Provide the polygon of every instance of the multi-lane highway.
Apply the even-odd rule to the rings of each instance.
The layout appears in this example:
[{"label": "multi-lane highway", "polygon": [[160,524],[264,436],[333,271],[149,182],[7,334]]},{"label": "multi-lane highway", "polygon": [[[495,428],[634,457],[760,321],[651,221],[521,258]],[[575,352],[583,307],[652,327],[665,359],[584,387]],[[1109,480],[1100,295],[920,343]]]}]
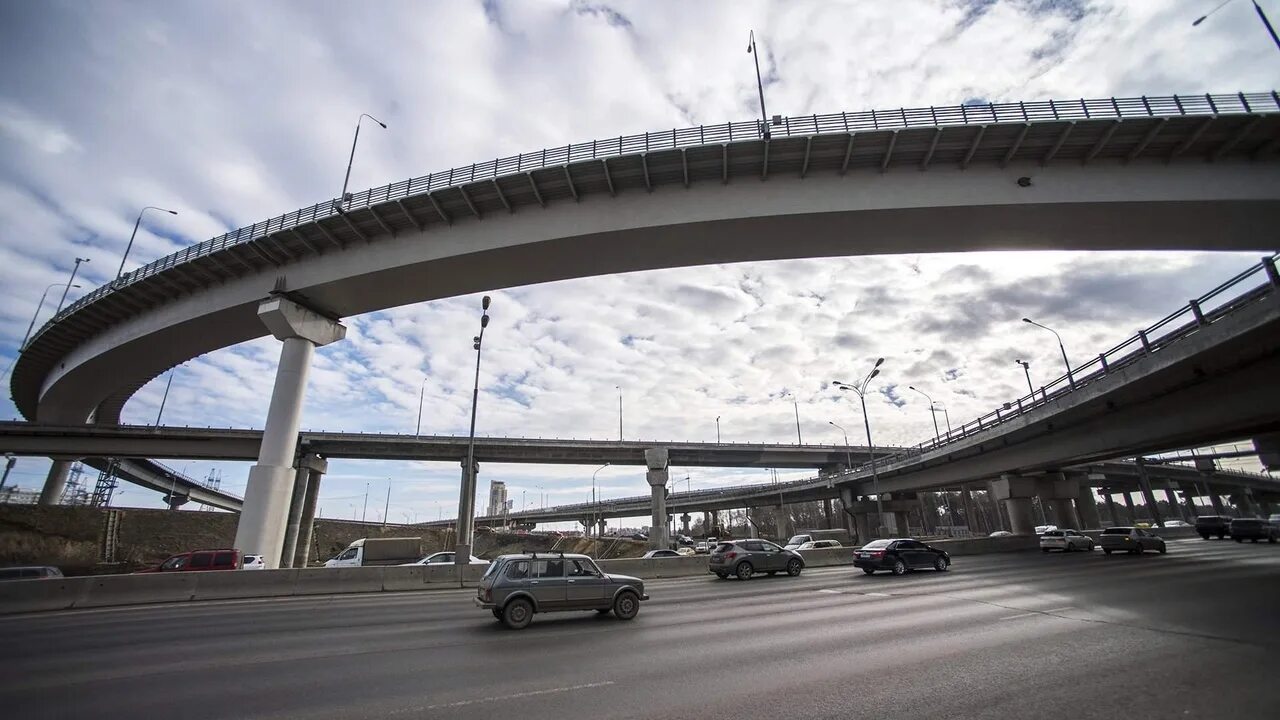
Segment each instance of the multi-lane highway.
[{"label": "multi-lane highway", "polygon": [[759,578],[746,583],[701,577],[648,582],[651,599],[632,623],[586,613],[539,616],[525,632],[508,631],[471,603],[472,591],[233,602],[0,617],[5,648],[0,703],[9,717],[236,718],[728,718],[1135,718],[1271,716],[1279,705],[1273,669],[1280,651],[1280,545],[1172,540],[1168,555],[1127,556],[1021,554],[958,558],[952,572],[866,577],[851,568],[812,570],[797,578]]}]

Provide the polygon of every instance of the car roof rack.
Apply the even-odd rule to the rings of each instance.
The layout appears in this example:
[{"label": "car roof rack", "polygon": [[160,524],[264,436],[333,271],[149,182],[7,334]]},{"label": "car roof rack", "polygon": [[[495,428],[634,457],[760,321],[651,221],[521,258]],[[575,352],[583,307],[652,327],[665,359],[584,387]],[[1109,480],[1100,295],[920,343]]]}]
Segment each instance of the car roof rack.
[{"label": "car roof rack", "polygon": [[[557,556],[564,559],[565,553],[562,551],[545,551],[541,553],[544,556]],[[520,551],[521,554],[529,555],[531,559],[536,559],[539,555],[538,551],[529,551],[523,548]]]}]

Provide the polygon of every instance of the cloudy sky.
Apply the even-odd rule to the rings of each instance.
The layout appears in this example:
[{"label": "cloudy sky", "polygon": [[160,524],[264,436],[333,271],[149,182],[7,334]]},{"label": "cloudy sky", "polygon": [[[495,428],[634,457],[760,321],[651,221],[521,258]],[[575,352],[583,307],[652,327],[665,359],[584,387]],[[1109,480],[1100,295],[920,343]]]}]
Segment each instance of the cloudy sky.
[{"label": "cloudy sky", "polygon": [[[75,256],[89,258],[68,301],[113,277],[139,208],[157,204],[179,215],[149,214],[127,262],[132,268],[209,237],[338,195],[356,116],[367,111],[389,125],[364,129],[351,180],[353,190],[532,149],[663,128],[749,119],[759,112],[747,31],[757,32],[770,113],[794,115],[965,102],[1270,90],[1280,78],[1280,59],[1248,2],[1238,0],[1193,29],[1213,0],[921,0],[825,2],[600,2],[461,0],[454,2],[0,2],[0,234],[0,361],[9,366],[45,287],[66,280]],[[795,441],[794,394],[806,442],[842,443],[835,421],[864,442],[858,410],[828,387],[831,378],[857,379],[879,355],[888,358],[869,408],[877,443],[913,444],[933,434],[927,403],[906,386],[925,388],[958,424],[1026,391],[1018,357],[1029,359],[1037,383],[1060,375],[1061,361],[1052,336],[1017,321],[1026,314],[1058,329],[1074,357],[1093,356],[1258,260],[1253,254],[974,253],[787,261],[656,271],[498,290],[487,335],[478,427],[480,435],[616,438],[618,385],[623,387],[627,438],[715,440],[717,415],[723,441]],[[464,434],[467,425],[478,297],[463,297],[346,319],[348,340],[318,351],[302,425],[328,431],[413,432],[423,392],[423,433]],[[203,356],[177,369],[164,414],[165,424],[261,427],[280,345],[266,338]],[[334,461],[319,503],[327,517],[359,515],[369,485],[369,518],[378,517],[390,482],[392,521],[452,515],[457,504],[458,465]],[[589,494],[592,468],[488,465],[481,470],[481,508],[488,479],[506,479],[517,502],[579,502]],[[154,424],[164,386],[163,377],[143,389],[124,410],[125,422]],[[606,497],[644,493],[642,469],[613,467],[599,474]],[[766,471],[690,469],[692,487],[768,480]],[[193,476],[220,470],[225,489],[242,493],[249,465],[174,462]],[[30,488],[41,483],[48,461],[23,458],[11,478]],[[119,504],[158,507],[158,496],[126,485]],[[56,288],[39,318],[48,318],[61,293]],[[0,417],[18,417],[6,396]]]}]

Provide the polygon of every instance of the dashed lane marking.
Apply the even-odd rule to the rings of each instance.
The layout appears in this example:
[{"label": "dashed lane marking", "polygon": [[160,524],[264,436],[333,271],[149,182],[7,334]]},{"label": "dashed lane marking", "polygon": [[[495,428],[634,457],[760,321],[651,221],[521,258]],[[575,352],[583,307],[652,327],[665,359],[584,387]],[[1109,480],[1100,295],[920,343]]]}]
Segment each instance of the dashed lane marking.
[{"label": "dashed lane marking", "polygon": [[393,711],[387,714],[400,714],[451,708],[457,708],[486,703],[525,698],[607,686],[616,684],[612,681],[604,681],[563,687],[517,693],[506,695],[486,697],[449,703],[436,704],[423,707],[407,708]]}]

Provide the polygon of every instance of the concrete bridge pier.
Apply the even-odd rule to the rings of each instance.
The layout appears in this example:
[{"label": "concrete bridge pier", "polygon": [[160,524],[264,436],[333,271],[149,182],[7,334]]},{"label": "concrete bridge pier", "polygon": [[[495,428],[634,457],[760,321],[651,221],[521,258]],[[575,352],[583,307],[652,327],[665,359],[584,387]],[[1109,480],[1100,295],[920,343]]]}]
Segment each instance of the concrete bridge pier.
[{"label": "concrete bridge pier", "polygon": [[1136,508],[1132,498],[1132,493],[1128,491],[1121,493],[1128,511],[1129,523],[1131,525],[1136,524],[1138,520],[1138,516],[1136,512]]},{"label": "concrete bridge pier", "polygon": [[823,499],[822,504],[827,530],[834,529],[832,502],[829,498],[827,499]]},{"label": "concrete bridge pier", "polygon": [[1228,515],[1224,508],[1220,497],[1215,489],[1212,485],[1206,484],[1207,494],[1215,515]]},{"label": "concrete bridge pier", "polygon": [[320,481],[327,472],[327,460],[313,453],[302,456],[299,460],[297,473],[285,539],[285,551],[282,555],[281,567],[305,567],[309,559]]},{"label": "concrete bridge pier", "polygon": [[691,531],[690,522],[691,524],[691,517],[689,513],[685,513],[681,515],[681,520],[682,524],[681,528],[681,532],[686,535],[689,535]]},{"label": "concrete bridge pier", "polygon": [[1051,517],[1049,522],[1063,528],[1080,528],[1080,521],[1073,502],[1079,495],[1079,482],[1070,478],[1065,473],[1052,473],[1041,479],[1038,484],[1038,493],[1042,503]]},{"label": "concrete bridge pier", "polygon": [[601,518],[597,521],[596,530],[596,537],[600,538],[604,537],[607,528],[606,519]]},{"label": "concrete bridge pier", "polygon": [[1143,459],[1140,457],[1135,459],[1139,480],[1139,486],[1149,513],[1154,524],[1158,527],[1164,527],[1163,521]]},{"label": "concrete bridge pier", "polygon": [[1102,524],[1092,487],[1088,483],[1087,478],[1082,478],[1078,485],[1078,493],[1076,501],[1077,514],[1080,520],[1080,530],[1091,529],[1102,529]]},{"label": "concrete bridge pier", "polygon": [[666,492],[669,479],[668,452],[667,448],[649,448],[644,451],[648,469],[646,478],[651,490],[651,521],[649,535],[649,544],[651,549],[665,549],[669,546],[666,503]]},{"label": "concrete bridge pier", "polygon": [[1201,513],[1195,503],[1195,498],[1197,494],[1193,484],[1189,486],[1184,483],[1179,486],[1180,492],[1185,510],[1186,521],[1194,523],[1195,517]]},{"label": "concrete bridge pier", "polygon": [[1238,509],[1240,517],[1253,517],[1255,512],[1251,498],[1247,491],[1238,491],[1229,496],[1230,501]]},{"label": "concrete bridge pier", "polygon": [[275,297],[259,305],[258,316],[272,334],[283,343],[257,462],[250,470],[234,545],[244,553],[261,554],[268,568],[277,568],[281,556],[295,473],[293,463],[308,372],[314,349],[342,339],[347,329],[340,323],[282,297]]},{"label": "concrete bridge pier", "polygon": [[1011,532],[1015,535],[1034,536],[1035,526],[1032,509],[1032,498],[1038,490],[1036,480],[1012,474],[1002,474],[1000,478],[990,481],[990,491],[996,502],[1002,502],[1009,519]]},{"label": "concrete bridge pier", "polygon": [[73,457],[54,457],[38,500],[38,505],[57,505],[65,489],[71,468],[79,458]]},{"label": "concrete bridge pier", "polygon": [[780,539],[785,542],[792,534],[792,524],[790,514],[785,505],[780,504],[773,509],[776,532]]}]

